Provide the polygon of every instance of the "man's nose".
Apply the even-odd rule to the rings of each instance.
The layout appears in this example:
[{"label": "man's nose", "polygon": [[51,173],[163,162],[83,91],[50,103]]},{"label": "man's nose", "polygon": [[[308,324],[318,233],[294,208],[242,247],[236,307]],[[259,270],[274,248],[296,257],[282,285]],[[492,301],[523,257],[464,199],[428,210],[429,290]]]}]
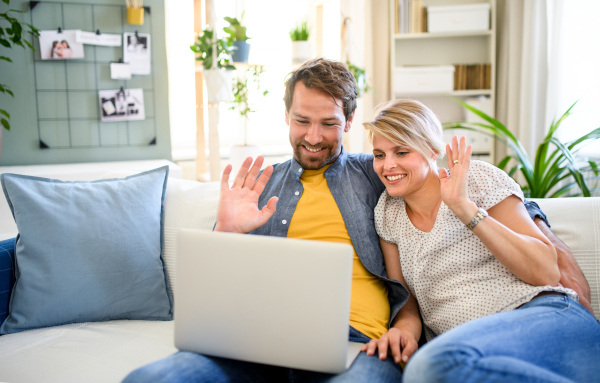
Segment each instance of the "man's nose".
[{"label": "man's nose", "polygon": [[311,124],[305,136],[305,140],[310,144],[312,145],[316,145],[318,144],[322,141],[321,130],[320,126],[317,124]]}]

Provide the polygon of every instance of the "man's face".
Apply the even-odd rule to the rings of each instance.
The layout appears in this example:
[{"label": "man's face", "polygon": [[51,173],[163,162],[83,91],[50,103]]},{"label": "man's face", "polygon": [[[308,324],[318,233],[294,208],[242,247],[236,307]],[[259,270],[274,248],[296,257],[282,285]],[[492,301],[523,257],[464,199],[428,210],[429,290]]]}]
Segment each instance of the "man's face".
[{"label": "man's face", "polygon": [[305,169],[312,170],[319,169],[335,161],[339,155],[341,151],[343,133],[349,131],[352,123],[354,114],[346,121],[343,109],[343,102],[339,99],[334,99],[328,94],[307,87],[300,81],[295,86],[292,104],[285,115],[286,123],[289,127],[290,141],[293,148],[295,160]]}]

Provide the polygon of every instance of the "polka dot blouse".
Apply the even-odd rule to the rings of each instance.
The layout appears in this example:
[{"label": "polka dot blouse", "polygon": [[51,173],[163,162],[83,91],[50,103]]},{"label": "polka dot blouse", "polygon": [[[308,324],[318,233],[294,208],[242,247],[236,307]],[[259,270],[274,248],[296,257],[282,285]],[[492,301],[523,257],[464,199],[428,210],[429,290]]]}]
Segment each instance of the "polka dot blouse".
[{"label": "polka dot blouse", "polygon": [[[425,332],[428,340],[465,322],[484,316],[514,309],[530,300],[541,291],[557,291],[566,293],[574,299],[579,299],[573,290],[561,287],[541,286],[536,287],[523,282],[498,261],[479,239],[452,212],[442,201],[433,229],[429,232],[423,232],[416,228],[407,216],[404,199],[400,197],[392,197],[384,190],[375,209],[375,225],[378,233],[385,241],[397,244],[403,275],[411,292],[417,300],[425,325]],[[503,171],[485,162],[472,160],[468,176],[468,196],[477,206],[487,210],[512,194],[524,200],[523,194],[518,184]]]}]

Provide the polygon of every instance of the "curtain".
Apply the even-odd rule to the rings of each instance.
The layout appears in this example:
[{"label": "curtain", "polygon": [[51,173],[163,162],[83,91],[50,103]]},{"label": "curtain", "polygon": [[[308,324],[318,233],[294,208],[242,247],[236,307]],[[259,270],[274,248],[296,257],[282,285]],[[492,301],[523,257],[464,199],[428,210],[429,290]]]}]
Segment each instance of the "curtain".
[{"label": "curtain", "polygon": [[[497,60],[498,65],[496,118],[505,124],[522,143],[532,159],[535,155],[537,147],[545,136],[552,120],[555,116],[560,84],[558,80],[560,73],[560,44],[554,44],[561,40],[556,37],[560,30],[563,0],[526,0],[522,1],[498,0],[498,37]],[[507,154],[507,150],[502,143],[497,143],[497,162]]]}]

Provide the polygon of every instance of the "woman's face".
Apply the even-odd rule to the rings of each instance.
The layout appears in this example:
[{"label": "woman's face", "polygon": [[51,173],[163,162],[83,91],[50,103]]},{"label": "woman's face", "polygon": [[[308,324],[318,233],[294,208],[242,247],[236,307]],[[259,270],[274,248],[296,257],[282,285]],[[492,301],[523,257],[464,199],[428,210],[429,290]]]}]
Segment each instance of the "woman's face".
[{"label": "woman's face", "polygon": [[374,169],[385,186],[388,192],[391,196],[408,196],[418,191],[425,185],[427,177],[431,171],[429,164],[418,152],[411,148],[404,146],[400,146],[378,135],[373,135]]},{"label": "woman's face", "polygon": [[68,48],[68,45],[66,41],[63,41],[62,44],[63,49],[64,48]]}]

